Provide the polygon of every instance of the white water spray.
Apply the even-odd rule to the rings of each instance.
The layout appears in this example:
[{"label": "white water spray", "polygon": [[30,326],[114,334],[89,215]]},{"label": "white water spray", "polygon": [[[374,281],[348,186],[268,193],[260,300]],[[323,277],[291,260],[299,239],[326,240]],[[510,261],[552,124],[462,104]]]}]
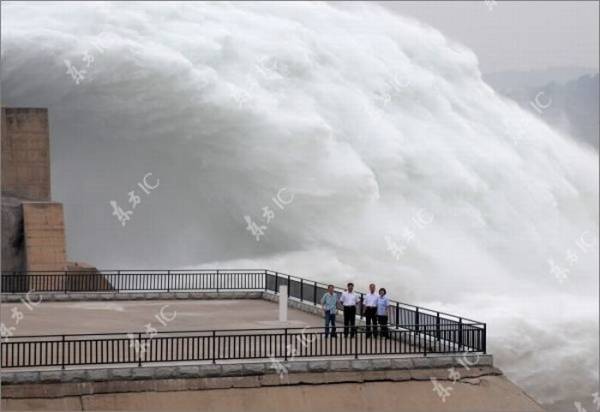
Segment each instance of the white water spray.
[{"label": "white water spray", "polygon": [[[372,5],[358,5],[342,10],[327,4],[98,4],[89,5],[2,4],[2,99],[5,106],[49,107],[51,126],[53,197],[65,203],[69,256],[105,268],[138,267],[259,266],[341,284],[348,278],[365,285],[371,281],[386,286],[393,298],[447,310],[488,322],[490,351],[508,375],[542,401],[586,398],[598,384],[598,156],[498,95],[481,80],[475,54],[414,20],[400,18]],[[127,194],[148,171],[160,179],[160,186],[141,202],[124,228],[112,214],[111,199],[127,206]],[[272,201],[282,187],[293,193],[295,200],[281,209]],[[267,227],[259,242],[247,229],[245,215]],[[275,216],[265,225],[264,206],[273,209]],[[550,263],[569,270],[567,277],[558,275]],[[576,251],[578,261],[566,257]]]}]

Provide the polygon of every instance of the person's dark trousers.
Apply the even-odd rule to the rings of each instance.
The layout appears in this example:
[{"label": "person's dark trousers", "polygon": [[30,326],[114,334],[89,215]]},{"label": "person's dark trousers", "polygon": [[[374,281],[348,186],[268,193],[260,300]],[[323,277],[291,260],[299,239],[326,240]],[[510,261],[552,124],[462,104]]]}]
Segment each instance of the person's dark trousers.
[{"label": "person's dark trousers", "polygon": [[377,318],[378,323],[380,326],[381,336],[385,338],[389,338],[388,328],[387,323],[388,325],[388,316],[382,316],[378,315]]},{"label": "person's dark trousers", "polygon": [[344,306],[344,337],[348,337],[349,332],[352,339],[356,332],[355,322],[356,314],[356,306]]},{"label": "person's dark trousers", "polygon": [[331,334],[332,338],[336,338],[336,315],[335,311],[326,311],[325,314],[325,336],[326,338],[329,336],[330,328],[330,324],[331,326]]},{"label": "person's dark trousers", "polygon": [[[376,337],[378,336],[377,329],[377,316],[376,318],[377,308],[375,307],[366,307],[364,313],[366,321],[366,338],[370,338],[372,334]],[[371,324],[373,329],[373,333],[371,330]]]}]

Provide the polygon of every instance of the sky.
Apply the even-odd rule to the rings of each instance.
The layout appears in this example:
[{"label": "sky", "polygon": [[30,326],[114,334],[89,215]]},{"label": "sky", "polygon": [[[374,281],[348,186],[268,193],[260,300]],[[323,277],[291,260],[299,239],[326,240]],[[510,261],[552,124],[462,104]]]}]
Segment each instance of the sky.
[{"label": "sky", "polygon": [[599,62],[599,1],[482,1],[432,1],[380,2],[387,8],[400,14],[414,17],[440,30],[447,36],[471,48],[480,60],[480,66],[483,73],[515,70],[519,71],[540,70],[559,67],[583,67],[598,70]]}]

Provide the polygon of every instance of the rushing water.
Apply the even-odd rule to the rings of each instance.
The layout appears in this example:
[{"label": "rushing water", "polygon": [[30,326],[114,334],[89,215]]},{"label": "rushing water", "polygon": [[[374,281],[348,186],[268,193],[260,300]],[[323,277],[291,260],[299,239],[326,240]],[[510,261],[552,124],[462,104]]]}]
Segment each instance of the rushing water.
[{"label": "rushing water", "polygon": [[[588,400],[598,384],[598,156],[495,93],[481,78],[475,54],[429,27],[388,13],[372,4],[340,8],[325,4],[184,4],[142,4],[30,5],[2,4],[2,104],[50,108],[53,198],[65,204],[69,256],[103,268],[230,267],[264,267],[340,284],[350,278],[363,287],[371,280],[387,288],[393,298],[455,312],[488,323],[490,351],[507,375],[541,401]],[[129,210],[128,193],[134,189],[141,199],[124,227],[113,214],[112,200]],[[266,228],[254,237],[245,216]],[[138,184],[148,172],[146,194]]]}]

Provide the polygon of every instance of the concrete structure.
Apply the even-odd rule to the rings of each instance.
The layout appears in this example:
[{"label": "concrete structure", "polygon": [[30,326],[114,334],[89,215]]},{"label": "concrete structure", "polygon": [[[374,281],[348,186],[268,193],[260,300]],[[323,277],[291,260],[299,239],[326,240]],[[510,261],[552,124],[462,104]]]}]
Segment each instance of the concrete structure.
[{"label": "concrete structure", "polygon": [[[211,369],[191,366],[171,368],[147,368],[112,370],[73,371],[40,373],[38,383],[3,384],[2,410],[175,410],[246,411],[354,411],[398,411],[402,412],[449,411],[477,412],[488,411],[535,412],[543,409],[503,376],[497,369],[488,366],[463,368],[452,360],[444,360],[443,367],[423,368],[408,364],[383,368],[363,362],[305,362],[298,368],[282,377],[271,365],[258,363],[228,368],[218,365]],[[432,379],[452,391],[442,400],[433,389]],[[453,368],[461,376],[455,380],[448,378],[448,368]],[[285,366],[291,368],[294,362],[288,362]]]},{"label": "concrete structure", "polygon": [[47,109],[37,108],[2,108],[1,117],[2,227],[2,271],[65,270],[67,266],[65,230],[62,204],[51,201],[50,149],[48,114]]},{"label": "concrete structure", "polygon": [[26,200],[49,201],[51,196],[50,173],[50,153],[48,119],[47,109],[35,108],[2,108],[1,118],[2,122],[1,130],[2,136],[2,194],[8,196]]},{"label": "concrete structure", "polygon": [[[407,355],[371,355],[357,359],[333,357],[292,357],[288,360],[256,359],[189,362],[147,363],[136,365],[93,365],[76,367],[2,370],[2,410],[159,410],[278,411],[283,408],[290,411],[326,410],[407,411],[542,411],[541,407],[507,379],[494,367],[492,355],[468,353],[423,356],[419,353]],[[272,292],[250,291],[184,292],[105,293],[83,292],[8,295],[2,304],[2,322],[10,323],[13,308],[27,314],[18,325],[18,335],[36,334],[89,333],[141,331],[150,322],[162,332],[205,329],[282,328],[278,318],[281,299]],[[288,327],[322,326],[321,310],[318,305],[288,298]],[[162,308],[171,321],[160,325],[155,318]],[[31,311],[22,298],[41,303]],[[446,396],[435,391],[436,385],[449,389]]]},{"label": "concrete structure", "polygon": [[66,262],[65,237],[65,230],[62,204],[46,202],[41,203],[33,202],[25,202],[23,205],[23,216],[25,239],[26,270],[31,271],[43,271],[54,270],[61,271],[65,269]]}]

